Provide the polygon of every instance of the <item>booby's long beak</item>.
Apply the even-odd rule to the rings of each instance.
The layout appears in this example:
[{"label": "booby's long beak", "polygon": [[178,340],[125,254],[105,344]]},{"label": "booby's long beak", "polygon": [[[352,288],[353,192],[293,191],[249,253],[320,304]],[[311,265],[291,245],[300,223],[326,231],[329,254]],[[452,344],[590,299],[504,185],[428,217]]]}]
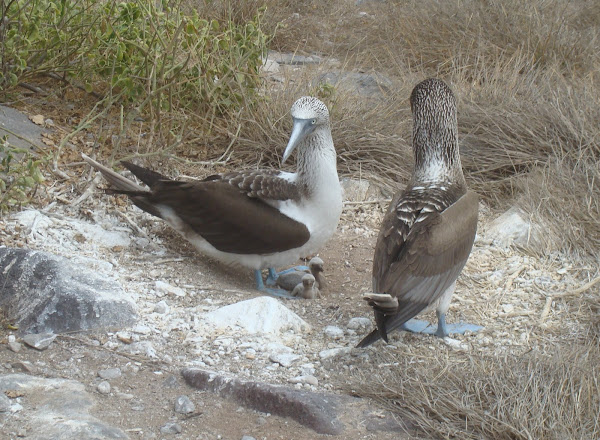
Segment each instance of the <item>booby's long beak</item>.
[{"label": "booby's long beak", "polygon": [[286,162],[286,161],[300,142],[308,135],[314,131],[315,127],[315,119],[301,119],[293,118],[293,129],[287,146],[284,152],[282,159],[282,164]]}]

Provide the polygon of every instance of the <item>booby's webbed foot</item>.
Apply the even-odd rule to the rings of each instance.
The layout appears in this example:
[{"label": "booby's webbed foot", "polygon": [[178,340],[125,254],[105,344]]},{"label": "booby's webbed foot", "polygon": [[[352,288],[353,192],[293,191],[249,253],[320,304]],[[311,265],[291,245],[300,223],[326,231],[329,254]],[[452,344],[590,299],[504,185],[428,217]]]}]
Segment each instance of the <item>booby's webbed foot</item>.
[{"label": "booby's webbed foot", "polygon": [[[282,289],[274,288],[270,287],[266,287],[263,281],[262,274],[261,270],[255,270],[254,275],[255,273],[255,277],[257,288],[257,290],[274,297],[290,299],[294,299],[294,297],[290,295],[290,292]],[[273,269],[269,269],[269,273],[270,271]]]},{"label": "booby's webbed foot", "polygon": [[277,279],[281,276],[293,272],[300,272],[304,273],[309,271],[309,268],[306,266],[296,266],[291,268],[278,272],[273,268],[268,268],[268,275],[266,281],[266,285],[272,286],[277,284]]},{"label": "booby's webbed foot", "polygon": [[415,319],[411,319],[399,328],[413,333],[421,333],[431,335],[435,335],[442,338],[447,336],[450,334],[463,334],[468,331],[475,333],[483,328],[482,326],[466,323],[446,324],[443,318],[443,325],[440,326],[440,321],[438,318],[438,324],[437,328],[431,322]]}]

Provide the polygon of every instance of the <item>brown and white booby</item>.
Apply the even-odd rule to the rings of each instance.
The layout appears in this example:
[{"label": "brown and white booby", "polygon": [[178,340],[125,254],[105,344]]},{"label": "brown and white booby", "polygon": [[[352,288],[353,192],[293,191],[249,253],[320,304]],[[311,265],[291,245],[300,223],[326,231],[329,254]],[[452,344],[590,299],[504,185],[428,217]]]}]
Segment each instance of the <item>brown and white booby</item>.
[{"label": "brown and white booby", "polygon": [[127,162],[122,164],[150,188],[142,187],[83,155],[85,160],[104,175],[113,187],[112,193],[125,194],[142,210],[161,218],[180,233],[200,251],[225,263],[244,266],[255,270],[257,288],[277,295],[283,292],[265,288],[260,270],[269,267],[270,278],[277,277],[273,267],[290,264],[307,255],[316,253],[335,232],[342,210],[342,192],[337,172],[336,155],[331,133],[329,113],[324,103],[313,97],[301,97],[292,106],[293,129],[281,163],[288,159],[293,151],[297,150],[297,171],[293,173],[275,170],[257,170],[232,172],[210,176],[202,181],[186,182],[171,180],[160,174]]},{"label": "brown and white booby", "polygon": [[296,285],[292,292],[292,297],[295,297],[307,299],[315,299],[321,296],[320,292],[316,285],[315,277],[311,274],[305,274],[302,278],[300,284]]},{"label": "brown and white booby", "polygon": [[296,268],[280,272],[276,280],[276,284],[283,289],[291,291],[299,284],[302,282],[302,277],[308,273],[312,274],[315,279],[316,286],[320,289],[324,287],[325,283],[323,273],[324,267],[324,263],[322,259],[318,257],[313,257],[308,263],[308,270],[297,270]]},{"label": "brown and white booby", "polygon": [[413,117],[413,149],[415,160],[413,175],[405,190],[395,196],[381,225],[373,261],[373,292],[362,296],[374,310],[377,327],[357,345],[364,348],[381,338],[387,342],[387,333],[402,327],[407,330],[421,330],[429,324],[412,326],[409,320],[424,311],[436,309],[438,319],[437,336],[444,337],[450,332],[457,333],[481,328],[470,324],[446,326],[445,318],[457,279],[469,256],[476,235],[478,212],[478,194],[467,189],[459,156],[456,100],[450,88],[440,79],[426,79],[413,88],[410,101]]}]

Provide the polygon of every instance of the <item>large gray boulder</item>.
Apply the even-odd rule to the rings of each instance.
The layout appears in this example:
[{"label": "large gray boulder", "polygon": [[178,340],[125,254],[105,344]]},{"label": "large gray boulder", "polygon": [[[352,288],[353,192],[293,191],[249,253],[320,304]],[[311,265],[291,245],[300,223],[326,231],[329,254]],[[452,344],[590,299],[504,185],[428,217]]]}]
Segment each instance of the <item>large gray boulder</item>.
[{"label": "large gray boulder", "polygon": [[117,329],[133,324],[136,320],[136,306],[126,295],[119,283],[80,265],[73,264],[65,258],[45,252],[10,248],[0,248],[0,308],[10,323],[18,326],[21,333],[56,333],[97,329]]}]

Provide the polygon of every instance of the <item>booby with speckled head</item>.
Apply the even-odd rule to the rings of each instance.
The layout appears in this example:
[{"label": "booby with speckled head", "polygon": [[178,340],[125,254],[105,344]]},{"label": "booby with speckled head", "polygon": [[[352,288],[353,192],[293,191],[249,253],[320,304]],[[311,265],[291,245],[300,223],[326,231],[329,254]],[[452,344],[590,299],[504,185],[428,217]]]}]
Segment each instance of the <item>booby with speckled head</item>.
[{"label": "booby with speckled head", "polygon": [[366,347],[381,338],[387,342],[387,334],[399,328],[412,331],[424,331],[430,323],[410,319],[421,313],[435,309],[438,317],[437,336],[443,337],[451,333],[463,333],[467,330],[476,331],[482,327],[466,324],[446,325],[445,318],[457,280],[470,254],[476,233],[478,214],[478,195],[467,189],[459,155],[456,100],[450,88],[440,79],[426,79],[413,88],[410,100],[413,117],[413,148],[415,163],[412,177],[405,190],[395,195],[381,225],[373,261],[373,292],[362,296],[374,310],[377,328],[363,339],[357,346]]},{"label": "booby with speckled head", "polygon": [[282,159],[283,164],[295,150],[297,154],[297,168],[295,173],[276,170],[257,170],[232,172],[214,175],[197,182],[175,181],[155,172],[124,161],[124,166],[150,188],[143,187],[84,155],[84,160],[100,172],[114,188],[108,192],[127,195],[135,205],[143,210],[164,220],[201,252],[225,263],[247,267],[255,270],[257,288],[279,296],[283,291],[265,288],[260,270],[269,268],[268,282],[273,283],[277,275],[273,268],[293,263],[302,257],[316,253],[327,241],[337,228],[342,209],[342,191],[337,173],[336,154],[331,133],[329,113],[325,104],[315,97],[301,97],[291,107],[293,129]]}]

